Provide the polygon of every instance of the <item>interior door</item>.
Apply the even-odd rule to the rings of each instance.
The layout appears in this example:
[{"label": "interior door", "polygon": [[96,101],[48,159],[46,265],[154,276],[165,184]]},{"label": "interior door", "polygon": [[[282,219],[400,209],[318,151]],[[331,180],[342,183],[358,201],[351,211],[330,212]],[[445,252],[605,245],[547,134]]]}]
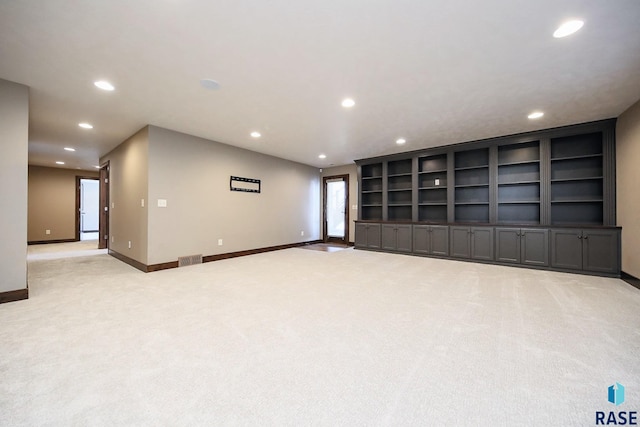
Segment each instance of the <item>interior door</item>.
[{"label": "interior door", "polygon": [[323,196],[324,216],[323,239],[326,242],[333,242],[337,243],[348,244],[349,234],[349,221],[348,208],[349,204],[348,189],[349,175],[323,177]]}]

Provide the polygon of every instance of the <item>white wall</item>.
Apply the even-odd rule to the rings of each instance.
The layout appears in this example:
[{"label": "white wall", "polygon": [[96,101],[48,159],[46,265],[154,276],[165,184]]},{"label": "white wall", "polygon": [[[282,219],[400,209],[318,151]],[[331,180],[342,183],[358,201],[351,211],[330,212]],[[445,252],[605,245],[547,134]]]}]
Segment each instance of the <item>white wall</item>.
[{"label": "white wall", "polygon": [[10,291],[23,289],[27,288],[26,260],[27,234],[27,187],[29,91],[26,86],[6,81],[0,79],[0,198],[3,202],[0,214],[0,293]]},{"label": "white wall", "polygon": [[[195,254],[212,255],[309,241],[319,239],[319,197],[320,179],[318,169],[297,163],[157,127],[149,126],[149,182],[148,265],[176,261],[178,257]],[[260,194],[229,191],[229,180],[231,175],[262,180],[262,190]],[[167,201],[167,208],[158,207],[158,198]],[[224,245],[218,246],[218,239],[222,239]]]},{"label": "white wall", "polygon": [[632,106],[619,116],[616,126],[616,156],[617,224],[622,227],[622,270],[640,279],[640,191],[638,187],[640,183],[640,100]]}]

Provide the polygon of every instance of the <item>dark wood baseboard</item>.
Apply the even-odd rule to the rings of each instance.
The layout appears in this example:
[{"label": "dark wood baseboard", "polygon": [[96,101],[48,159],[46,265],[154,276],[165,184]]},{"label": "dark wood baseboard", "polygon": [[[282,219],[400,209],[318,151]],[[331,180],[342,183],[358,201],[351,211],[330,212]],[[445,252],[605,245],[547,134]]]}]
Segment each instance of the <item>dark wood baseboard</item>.
[{"label": "dark wood baseboard", "polygon": [[174,262],[169,262],[157,264],[148,265],[146,271],[148,272],[152,272],[164,270],[169,269],[176,268],[179,266],[178,261],[172,261]]},{"label": "dark wood baseboard", "polygon": [[108,251],[109,255],[110,255],[127,264],[143,272],[147,272],[147,265],[144,264],[138,261],[128,257],[110,249]]},{"label": "dark wood baseboard", "polygon": [[[203,263],[245,256],[297,247],[314,244],[322,243],[321,239],[312,241],[274,246],[243,251],[232,252],[223,254],[211,255],[203,257]],[[146,265],[138,261],[132,259],[110,249],[109,250],[109,254],[131,266],[143,272],[152,272],[175,268],[178,268],[178,261],[174,261],[158,264]]]},{"label": "dark wood baseboard", "polygon": [[43,244],[63,243],[76,242],[80,240],[74,238],[72,239],[62,239],[54,240],[34,241],[28,241],[27,243],[28,245]]},{"label": "dark wood baseboard", "polygon": [[0,304],[24,300],[28,299],[29,295],[28,288],[23,289],[4,292],[0,292]]},{"label": "dark wood baseboard", "polygon": [[623,271],[622,270],[620,278],[627,283],[633,286],[638,289],[640,289],[640,279],[637,278]]},{"label": "dark wood baseboard", "polygon": [[322,243],[322,239],[313,241],[297,243],[274,246],[243,251],[234,252],[222,254],[214,255],[207,256],[203,257],[203,262],[209,262],[251,255],[268,252],[275,251],[292,248],[299,247],[312,244]]}]

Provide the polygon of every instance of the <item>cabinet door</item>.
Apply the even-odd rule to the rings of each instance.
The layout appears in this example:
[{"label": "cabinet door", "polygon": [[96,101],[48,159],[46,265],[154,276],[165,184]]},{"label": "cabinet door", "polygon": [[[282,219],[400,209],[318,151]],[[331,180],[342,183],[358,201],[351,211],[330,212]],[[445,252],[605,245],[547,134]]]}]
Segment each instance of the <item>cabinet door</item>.
[{"label": "cabinet door", "polygon": [[367,248],[367,224],[361,223],[356,223],[355,230],[355,241],[354,246],[357,248]]},{"label": "cabinet door", "polygon": [[471,227],[471,258],[476,259],[493,261],[494,257],[493,238],[493,227]]},{"label": "cabinet door", "polygon": [[583,269],[586,270],[596,272],[618,274],[620,273],[619,238],[619,234],[617,230],[583,230]]},{"label": "cabinet door", "polygon": [[447,226],[431,226],[430,229],[431,230],[430,235],[431,245],[430,250],[432,255],[449,256],[449,230]]},{"label": "cabinet door", "polygon": [[496,246],[496,260],[500,262],[517,263],[521,263],[521,245],[520,228],[495,228]]},{"label": "cabinet door", "polygon": [[394,224],[383,224],[381,228],[381,239],[382,243],[381,246],[383,250],[387,250],[392,251],[396,250],[397,246],[396,237],[396,230],[397,226]]},{"label": "cabinet door", "polygon": [[413,252],[417,254],[425,254],[425,255],[430,253],[430,230],[429,226],[421,225],[413,225]]},{"label": "cabinet door", "polygon": [[367,248],[374,249],[380,249],[381,245],[381,228],[380,224],[367,224],[366,233],[367,239]]},{"label": "cabinet door", "polygon": [[412,252],[412,226],[407,224],[401,225],[396,225],[396,250],[402,252]]},{"label": "cabinet door", "polygon": [[450,252],[451,256],[461,258],[470,258],[471,254],[470,245],[470,227],[465,227],[451,226],[450,229],[450,238],[451,250]]},{"label": "cabinet door", "polygon": [[551,266],[555,268],[581,270],[583,262],[582,249],[582,231],[577,229],[551,229]]},{"label": "cabinet door", "polygon": [[549,231],[546,229],[522,229],[520,233],[521,249],[520,259],[523,264],[532,265],[545,266],[549,266],[549,250],[548,237]]}]

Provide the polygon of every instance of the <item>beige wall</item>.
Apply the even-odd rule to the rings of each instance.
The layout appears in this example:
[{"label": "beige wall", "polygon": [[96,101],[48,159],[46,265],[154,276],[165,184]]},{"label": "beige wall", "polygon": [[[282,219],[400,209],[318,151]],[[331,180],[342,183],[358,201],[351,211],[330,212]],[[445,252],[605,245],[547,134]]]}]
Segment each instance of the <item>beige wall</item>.
[{"label": "beige wall", "polygon": [[622,227],[622,270],[640,279],[640,191],[638,187],[640,183],[640,100],[620,115],[616,127],[616,132],[617,220],[618,225]]},{"label": "beige wall", "polygon": [[[36,166],[29,166],[28,179],[28,232],[27,236],[29,242],[40,241],[76,239],[76,177],[98,177],[98,172],[84,171]],[[47,235],[45,230],[50,230],[51,234]]]},{"label": "beige wall", "polygon": [[[148,265],[173,261],[182,256],[196,254],[211,255],[315,240],[319,238],[319,172],[316,168],[156,127],[149,126],[149,222]],[[258,194],[229,191],[229,181],[231,175],[262,180],[262,192]],[[167,201],[167,208],[158,207],[158,198]],[[223,246],[218,246],[218,239],[223,239]]]},{"label": "beige wall", "polygon": [[0,196],[2,206],[0,210],[0,292],[4,292],[23,289],[27,288],[26,261],[27,229],[27,178],[28,144],[29,90],[26,86],[0,79]]},{"label": "beige wall", "polygon": [[[355,222],[358,218],[358,212],[357,208],[358,204],[358,193],[357,166],[353,164],[328,168],[324,168],[321,174],[322,178],[331,176],[342,175],[349,175],[349,242],[355,242]],[[321,192],[320,197],[320,204],[321,220],[324,221],[323,213],[322,200],[323,195]],[[322,227],[320,232],[322,235]]]},{"label": "beige wall", "polygon": [[[147,206],[148,182],[148,170],[149,132],[147,126],[121,144],[115,149],[100,159],[101,164],[108,160],[110,161],[110,216],[109,220],[110,228],[109,232],[110,236],[109,248],[119,253],[147,265],[148,225],[148,210]],[[144,199],[144,208],[141,204]]]}]

